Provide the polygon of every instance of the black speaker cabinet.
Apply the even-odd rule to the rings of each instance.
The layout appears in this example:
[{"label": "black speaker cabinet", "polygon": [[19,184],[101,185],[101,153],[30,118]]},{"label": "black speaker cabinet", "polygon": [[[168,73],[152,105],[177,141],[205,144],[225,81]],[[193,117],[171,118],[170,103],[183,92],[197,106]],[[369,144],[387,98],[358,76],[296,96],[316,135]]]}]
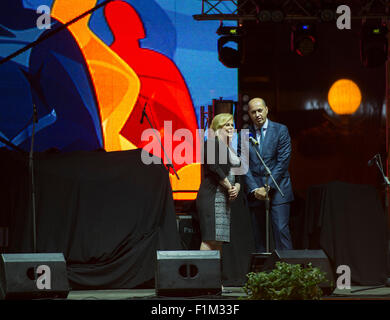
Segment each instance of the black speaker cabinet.
[{"label": "black speaker cabinet", "polygon": [[210,251],[190,250],[188,251],[157,251],[157,260],[155,280],[155,287],[157,296],[192,296],[213,295],[221,292],[221,278],[220,255],[219,251]]},{"label": "black speaker cabinet", "polygon": [[64,257],[62,253],[39,253],[35,254],[1,254],[0,263],[0,299],[23,299],[21,300],[38,299],[66,298],[69,292],[69,287],[67,275],[66,264]]},{"label": "black speaker cabinet", "polygon": [[323,291],[324,295],[330,295],[334,291],[335,277],[333,270],[327,256],[323,250],[275,250],[271,255],[266,261],[261,271],[269,271],[273,269],[277,261],[282,261],[291,264],[300,264],[306,267],[310,262],[313,267],[317,267],[322,271],[326,273],[327,280],[330,281],[319,285]]},{"label": "black speaker cabinet", "polygon": [[263,268],[267,260],[271,257],[272,253],[252,253],[251,256],[249,264],[249,272],[255,272],[255,273],[263,271]]}]

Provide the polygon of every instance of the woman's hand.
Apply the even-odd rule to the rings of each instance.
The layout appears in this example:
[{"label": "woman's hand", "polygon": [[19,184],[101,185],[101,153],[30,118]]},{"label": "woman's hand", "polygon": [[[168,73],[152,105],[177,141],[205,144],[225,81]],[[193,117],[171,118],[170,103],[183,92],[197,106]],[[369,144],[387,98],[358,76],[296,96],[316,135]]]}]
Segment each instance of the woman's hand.
[{"label": "woman's hand", "polygon": [[240,189],[240,185],[241,184],[237,183],[228,191],[229,196],[229,200],[232,201],[236,199],[239,193]]},{"label": "woman's hand", "polygon": [[226,179],[220,181],[220,183],[223,187],[229,191],[232,187],[231,183],[229,182],[228,178],[224,178]]}]

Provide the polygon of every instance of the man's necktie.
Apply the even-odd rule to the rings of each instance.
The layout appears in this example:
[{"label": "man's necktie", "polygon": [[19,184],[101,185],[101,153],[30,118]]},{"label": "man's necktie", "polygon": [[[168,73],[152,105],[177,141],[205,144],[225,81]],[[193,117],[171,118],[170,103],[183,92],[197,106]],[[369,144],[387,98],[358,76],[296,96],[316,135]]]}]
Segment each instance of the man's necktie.
[{"label": "man's necktie", "polygon": [[263,127],[259,130],[260,134],[260,154],[262,151],[264,139],[264,130],[263,130],[264,128]]}]

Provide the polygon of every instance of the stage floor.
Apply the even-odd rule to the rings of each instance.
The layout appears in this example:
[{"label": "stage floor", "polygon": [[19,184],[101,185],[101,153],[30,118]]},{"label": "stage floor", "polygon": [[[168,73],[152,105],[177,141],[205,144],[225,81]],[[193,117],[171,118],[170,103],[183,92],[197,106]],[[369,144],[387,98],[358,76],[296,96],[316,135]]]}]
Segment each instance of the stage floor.
[{"label": "stage floor", "polygon": [[[175,299],[204,300],[211,299],[209,300],[222,299],[235,300],[241,297],[247,296],[241,287],[226,287],[224,292],[220,295],[193,297],[157,297],[154,289],[146,289],[100,290],[70,291],[67,300],[135,300],[140,299],[144,300],[157,299]],[[366,286],[356,286],[346,290],[336,289],[331,296],[323,297],[323,300],[390,300],[390,287],[383,287],[379,288]],[[368,290],[361,290],[363,289],[370,289]]]}]

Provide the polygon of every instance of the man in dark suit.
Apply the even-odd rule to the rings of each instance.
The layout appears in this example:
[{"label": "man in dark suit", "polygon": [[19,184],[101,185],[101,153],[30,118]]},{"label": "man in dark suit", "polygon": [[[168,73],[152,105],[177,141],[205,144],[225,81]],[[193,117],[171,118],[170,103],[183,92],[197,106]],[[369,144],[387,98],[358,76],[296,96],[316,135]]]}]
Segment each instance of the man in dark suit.
[{"label": "man in dark suit", "polygon": [[271,178],[268,179],[268,185],[270,200],[270,221],[272,221],[272,227],[275,244],[275,249],[284,250],[292,249],[292,243],[289,228],[290,202],[294,200],[291,182],[288,170],[291,151],[291,146],[290,137],[286,126],[267,119],[268,109],[264,100],[260,98],[252,98],[248,104],[248,113],[253,123],[250,129],[250,136],[257,140],[258,144],[250,143],[249,150],[249,169],[247,173],[244,177],[245,190],[247,195],[253,223],[255,243],[257,252],[265,252],[265,207],[264,202],[266,195],[266,182],[265,169],[256,153],[256,149],[270,170],[274,178],[284,195],[283,197],[276,187]]}]

